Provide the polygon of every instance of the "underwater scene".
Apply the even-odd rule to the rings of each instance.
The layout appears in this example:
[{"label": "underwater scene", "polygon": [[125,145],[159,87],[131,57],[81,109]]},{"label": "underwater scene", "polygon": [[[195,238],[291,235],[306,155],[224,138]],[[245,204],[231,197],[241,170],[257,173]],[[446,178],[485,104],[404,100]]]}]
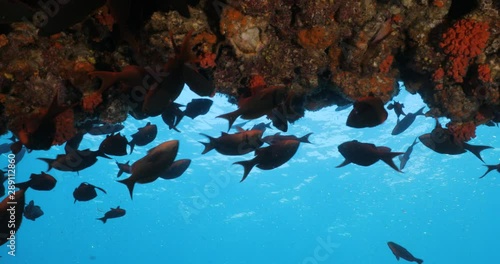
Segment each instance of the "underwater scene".
[{"label": "underwater scene", "polygon": [[[160,261],[170,263],[398,263],[386,242],[392,241],[401,245],[426,263],[495,263],[496,239],[500,234],[495,219],[499,218],[497,193],[499,173],[494,171],[480,180],[487,168],[484,164],[496,164],[500,161],[498,127],[478,127],[479,137],[470,144],[495,146],[482,153],[484,163],[472,154],[446,155],[436,153],[419,142],[418,137],[434,129],[435,119],[419,116],[408,130],[397,136],[390,135],[397,122],[396,114],[390,110],[387,122],[375,128],[356,129],[345,126],[346,115],[353,107],[338,111],[333,107],[309,113],[290,127],[286,134],[301,136],[311,133],[308,144],[301,142],[296,154],[285,164],[273,170],[252,169],[247,179],[240,183],[244,169],[233,162],[252,159],[253,153],[240,156],[228,156],[212,151],[202,155],[204,147],[200,142],[209,142],[200,132],[217,138],[227,127],[227,122],[216,116],[235,109],[223,98],[216,96],[208,114],[192,119],[185,117],[177,127],[181,133],[169,129],[159,117],[136,121],[129,117],[120,133],[128,138],[149,122],[158,126],[157,137],[147,146],[136,146],[132,154],[108,159],[99,157],[96,164],[79,172],[49,171],[57,180],[55,188],[48,192],[29,190],[26,194],[26,203],[33,200],[45,213],[34,221],[25,218],[15,237],[15,256],[8,255],[10,249],[3,245],[1,261],[7,263],[100,263],[119,262],[126,263]],[[177,159],[191,159],[191,163],[180,178],[167,180],[160,178],[151,183],[135,185],[132,200],[126,187],[116,181],[131,176],[125,173],[119,177],[117,163],[135,162],[153,147],[168,140],[179,140]],[[381,161],[367,167],[351,164],[336,169],[345,159],[337,149],[341,143],[354,140],[390,147],[392,151],[405,152],[416,138],[417,142],[401,174]],[[38,158],[54,158],[65,151],[63,146],[56,146],[49,151],[26,153],[16,166],[16,182],[28,180],[28,174],[47,172],[47,163]],[[87,202],[76,201],[72,194],[83,181],[107,191],[97,190],[97,197]],[[424,103],[416,96],[404,92],[394,98],[403,104],[406,112],[416,112]],[[86,134],[79,148],[97,150],[106,136]],[[118,207],[125,209],[127,213],[119,218],[99,221],[110,209]],[[177,101],[184,106],[197,96],[186,88]],[[263,118],[246,123],[243,129],[268,120]],[[264,136],[278,134],[278,129],[266,128]],[[3,154],[3,164],[7,165],[7,154]],[[400,160],[394,157],[394,162],[399,169]],[[10,142],[5,136],[1,143]]]}]

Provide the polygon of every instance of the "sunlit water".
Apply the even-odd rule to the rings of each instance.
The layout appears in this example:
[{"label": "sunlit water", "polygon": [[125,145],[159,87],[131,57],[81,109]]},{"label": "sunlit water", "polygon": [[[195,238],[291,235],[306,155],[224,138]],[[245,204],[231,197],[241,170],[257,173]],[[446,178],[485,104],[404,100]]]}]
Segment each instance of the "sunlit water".
[{"label": "sunlit water", "polygon": [[[244,183],[239,183],[244,170],[233,162],[252,158],[253,153],[238,157],[227,157],[213,151],[201,156],[203,146],[197,141],[207,141],[199,132],[217,137],[228,128],[227,120],[214,117],[236,109],[222,97],[216,96],[210,112],[193,120],[185,117],[179,127],[182,133],[169,130],[160,117],[137,121],[131,118],[124,123],[126,127],[122,132],[129,137],[149,121],[160,126],[158,136],[154,142],[145,147],[136,146],[133,155],[115,158],[118,162],[134,161],[144,156],[148,149],[166,140],[179,139],[180,147],[177,159],[192,158],[191,166],[182,177],[170,181],[159,179],[150,184],[136,185],[132,201],[125,186],[117,182],[115,160],[100,159],[96,165],[77,174],[50,170],[59,181],[53,191],[47,192],[28,190],[25,202],[32,200],[46,213],[34,222],[25,218],[17,234],[15,257],[8,255],[9,248],[2,245],[0,263],[195,263],[232,264],[263,263],[267,264],[356,263],[398,263],[385,242],[392,241],[400,244],[427,264],[438,263],[497,263],[500,209],[498,172],[494,171],[483,179],[477,178],[485,172],[484,164],[471,153],[456,156],[442,155],[432,152],[420,143],[416,145],[403,173],[398,173],[381,161],[368,168],[351,164],[342,168],[334,168],[344,160],[336,148],[340,143],[353,139],[386,146],[403,153],[416,137],[432,130],[435,120],[418,116],[411,129],[398,136],[389,135],[397,121],[394,112],[390,110],[388,120],[376,128],[352,129],[345,126],[346,116],[352,108],[336,113],[333,106],[317,112],[307,112],[304,118],[291,125],[287,134],[303,135],[312,131],[311,144],[302,144],[294,158],[282,167],[267,172],[254,168]],[[47,165],[37,157],[53,158],[64,152],[63,145],[47,151],[36,151],[26,155],[17,166],[17,182],[24,181],[32,174],[47,170]],[[489,145],[497,148],[481,152],[486,164],[497,164],[500,160],[499,128],[482,126],[477,129],[478,137],[469,143]],[[72,192],[83,181],[103,188],[108,192],[91,201],[74,203]],[[404,103],[406,112],[414,112],[424,105],[418,95],[410,95],[404,91],[394,99]],[[123,218],[111,219],[104,224],[96,219],[116,205],[128,211]],[[86,135],[80,147],[96,150],[105,136]],[[187,104],[195,95],[186,88],[177,102]],[[266,119],[262,118],[247,124],[246,128]],[[275,129],[266,131],[266,136],[279,131]],[[8,142],[4,137],[0,143]]]}]

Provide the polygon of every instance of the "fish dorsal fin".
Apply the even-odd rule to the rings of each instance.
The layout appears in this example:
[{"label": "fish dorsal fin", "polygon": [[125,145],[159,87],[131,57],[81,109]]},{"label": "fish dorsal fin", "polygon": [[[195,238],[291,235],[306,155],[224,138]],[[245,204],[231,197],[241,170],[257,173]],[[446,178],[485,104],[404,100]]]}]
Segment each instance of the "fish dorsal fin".
[{"label": "fish dorsal fin", "polygon": [[244,132],[245,130],[243,128],[239,127],[235,127],[238,132]]},{"label": "fish dorsal fin", "polygon": [[221,132],[221,136],[225,136],[229,134],[225,132]]}]

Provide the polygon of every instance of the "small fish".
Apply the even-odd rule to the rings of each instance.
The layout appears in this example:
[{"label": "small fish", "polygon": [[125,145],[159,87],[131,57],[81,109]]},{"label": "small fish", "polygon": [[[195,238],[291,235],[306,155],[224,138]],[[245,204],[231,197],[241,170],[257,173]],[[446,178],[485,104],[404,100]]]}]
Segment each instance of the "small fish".
[{"label": "small fish", "polygon": [[27,189],[28,187],[35,190],[42,191],[48,191],[52,190],[55,186],[57,182],[57,181],[53,176],[42,171],[40,174],[38,174],[32,173],[30,176],[30,180],[21,183],[15,184],[17,188],[23,189]]},{"label": "small fish", "polygon": [[116,162],[116,164],[118,167],[119,169],[119,173],[118,171],[117,177],[120,177],[123,173],[124,172],[129,173],[130,175],[131,171],[131,166],[129,164],[130,161],[125,162],[127,163],[120,163]]},{"label": "small fish", "polygon": [[17,153],[15,157],[15,164],[17,165],[23,158],[27,151],[27,148],[25,146],[21,146],[21,148]]},{"label": "small fish", "polygon": [[131,170],[132,174],[129,178],[117,181],[124,184],[125,184],[129,191],[132,200],[133,197],[133,190],[136,183],[143,184],[153,182],[165,172],[173,163],[178,151],[179,145],[179,140],[169,140],[149,150],[145,156],[134,163]]},{"label": "small fish", "polygon": [[137,129],[139,130],[135,134],[131,135],[132,139],[129,143],[131,147],[130,153],[132,153],[135,146],[135,145],[140,146],[144,146],[150,143],[156,138],[157,134],[157,126],[148,122],[144,127]]},{"label": "small fish", "polygon": [[[127,87],[142,86],[147,73],[145,69],[141,67],[133,65],[128,65],[123,67],[122,71],[118,72],[102,71],[94,71],[89,73],[90,76],[99,78],[102,81],[100,86],[99,91],[102,92],[111,86],[118,82],[123,82]],[[96,134],[90,133],[93,135],[100,135],[112,133],[120,131],[121,129],[114,131],[107,133],[108,129],[99,130],[102,128],[106,128],[104,124],[104,127],[100,127],[94,130]],[[113,125],[108,125],[108,128],[113,128]]]},{"label": "small fish", "polygon": [[114,134],[108,135],[106,137],[101,143],[99,147],[100,152],[108,155],[121,156],[127,155],[127,146],[129,143],[127,139],[119,133],[118,134]]},{"label": "small fish", "polygon": [[309,136],[313,134],[314,133],[309,133],[299,138],[297,136],[293,135],[281,135],[280,132],[276,133],[276,134],[262,138],[262,141],[269,144],[270,145],[274,144],[280,141],[287,140],[297,140],[302,143],[311,143],[309,140]]},{"label": "small fish", "polygon": [[75,150],[66,154],[61,154],[57,155],[55,159],[45,158],[37,158],[40,160],[45,161],[48,165],[48,172],[53,168],[57,170],[63,171],[67,171],[78,172],[87,168],[93,165],[97,162],[97,156],[103,157],[109,159],[109,157],[99,151],[91,151],[88,149],[83,150]]},{"label": "small fish", "polygon": [[249,122],[251,121],[249,120],[242,122],[234,125],[233,128],[233,129],[238,130],[242,130],[243,126],[244,126]]},{"label": "small fish", "polygon": [[0,154],[2,154],[6,153],[11,152],[11,145],[14,143],[4,143],[0,145]]},{"label": "small fish", "polygon": [[4,184],[8,179],[8,178],[5,174],[6,172],[2,170],[0,170],[0,197],[3,197],[6,193],[6,189]]},{"label": "small fish", "polygon": [[410,127],[411,125],[415,120],[417,116],[421,115],[423,116],[424,115],[423,111],[424,107],[421,107],[417,112],[413,113],[408,113],[403,119],[399,121],[399,118],[396,125],[393,130],[392,129],[391,135],[396,135],[400,134]]},{"label": "small fish", "polygon": [[120,206],[116,207],[118,208],[110,208],[110,211],[106,212],[103,218],[97,218],[97,220],[101,220],[104,223],[106,223],[107,219],[116,218],[118,218],[123,216],[126,214],[126,210],[120,208]]},{"label": "small fish", "polygon": [[263,131],[259,130],[243,130],[245,131],[238,132],[234,134],[229,134],[222,132],[220,138],[214,138],[205,134],[201,134],[209,139],[208,143],[199,141],[205,146],[202,155],[214,149],[221,154],[226,155],[243,155],[251,152],[262,146],[263,143],[261,139]]},{"label": "small fish", "polygon": [[296,140],[284,140],[276,143],[267,147],[261,148],[255,150],[255,156],[252,160],[239,161],[232,164],[238,164],[244,166],[244,173],[242,178],[240,182],[244,181],[254,166],[260,169],[265,170],[270,170],[279,167],[284,164],[292,158],[295,154],[298,149],[300,142]]},{"label": "small fish", "polygon": [[395,256],[398,261],[399,261],[400,258],[404,259],[410,262],[416,262],[419,264],[423,263],[423,260],[421,259],[415,258],[408,250],[401,246],[393,242],[389,242],[387,243],[390,249]]},{"label": "small fish", "polygon": [[33,200],[31,200],[28,205],[24,208],[24,217],[30,220],[34,221],[38,218],[42,216],[45,213],[41,210],[40,206],[35,205]]},{"label": "small fish", "polygon": [[352,163],[362,166],[369,166],[381,160],[387,164],[396,171],[401,172],[394,163],[392,159],[397,156],[405,153],[402,152],[391,152],[390,148],[382,146],[376,146],[370,143],[363,143],[356,140],[345,142],[339,145],[338,149],[341,154],[345,159],[340,165],[335,167],[338,168],[345,166]]},{"label": "small fish", "polygon": [[97,193],[95,189],[98,189],[106,194],[108,193],[103,189],[99,187],[93,185],[86,182],[82,182],[77,189],[76,187],[73,193],[73,197],[75,198],[74,203],[76,203],[76,201],[88,201],[93,199],[97,197]]},{"label": "small fish", "polygon": [[184,105],[182,105],[172,102],[166,109],[162,114],[161,116],[164,123],[168,125],[169,129],[173,129],[178,132],[181,132],[176,128],[183,116],[183,112],[178,108]]},{"label": "small fish", "polygon": [[188,159],[183,159],[175,161],[165,172],[163,172],[159,177],[167,180],[174,179],[179,177],[186,171],[189,166],[192,160]]},{"label": "small fish", "polygon": [[[17,232],[22,222],[24,210],[25,198],[25,193],[26,189],[21,189],[17,191],[12,195],[8,195],[0,203],[0,246],[6,243],[12,232]],[[18,204],[13,211],[9,210],[13,204]]]},{"label": "small fish", "polygon": [[500,163],[496,165],[483,165],[487,167],[487,171],[480,177],[478,178],[482,178],[484,177],[490,172],[494,170],[497,170],[500,174]]},{"label": "small fish", "polygon": [[74,136],[74,137],[67,141],[64,148],[66,153],[69,153],[73,151],[78,149],[82,140],[83,140],[84,134],[85,133],[79,133]]},{"label": "small fish", "polygon": [[357,128],[374,127],[383,123],[387,118],[388,114],[384,107],[383,101],[379,97],[369,96],[358,99],[354,102],[353,107],[346,121],[346,125],[350,127]]},{"label": "small fish", "polygon": [[406,116],[406,115],[403,110],[404,106],[405,105],[396,101],[393,101],[395,102],[389,104],[387,107],[390,110],[394,110],[397,116],[398,121],[401,115]]},{"label": "small fish", "polygon": [[259,123],[254,125],[250,130],[259,130],[263,132],[263,133],[265,132],[267,128],[272,129],[271,124],[271,122],[267,123],[261,122]]},{"label": "small fish", "polygon": [[93,135],[106,135],[119,132],[124,128],[124,125],[120,124],[104,124],[104,125],[93,127],[87,131],[88,134]]},{"label": "small fish", "polygon": [[281,104],[273,109],[272,108],[271,114],[267,115],[272,122],[273,126],[283,132],[287,132],[288,130],[288,122],[286,109],[284,105],[285,104]]},{"label": "small fish", "polygon": [[209,99],[206,99],[202,98],[200,99],[192,99],[192,101],[191,102],[187,104],[186,108],[183,112],[183,115],[189,117],[193,119],[199,116],[207,114],[209,110],[213,103],[213,101]]},{"label": "small fish", "polygon": [[399,169],[402,171],[408,161],[413,150],[413,148],[418,142],[416,137],[414,141],[409,147],[408,147],[406,151],[403,155],[399,156],[398,157],[400,161],[400,165]]}]

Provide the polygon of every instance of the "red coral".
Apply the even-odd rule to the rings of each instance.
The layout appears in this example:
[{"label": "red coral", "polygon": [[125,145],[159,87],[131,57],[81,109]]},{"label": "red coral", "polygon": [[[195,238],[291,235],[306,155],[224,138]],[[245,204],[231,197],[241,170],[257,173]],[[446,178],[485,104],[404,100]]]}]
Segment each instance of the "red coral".
[{"label": "red coral", "polygon": [[390,55],[389,54],[379,66],[379,71],[382,73],[388,73],[390,69],[393,62],[394,56]]},{"label": "red coral", "polygon": [[461,144],[470,140],[476,137],[475,131],[477,126],[473,123],[475,122],[459,123],[451,123],[451,122],[446,125],[448,129],[453,135],[455,143],[460,144]]},{"label": "red coral", "polygon": [[98,92],[93,92],[92,94],[85,96],[82,102],[84,112],[93,113],[95,108],[103,101],[101,92],[97,91]]},{"label": "red coral", "polygon": [[209,52],[210,53],[205,53],[201,55],[198,56],[198,60],[201,68],[208,68],[215,67],[216,65],[215,61],[216,57],[216,54]]},{"label": "red coral", "polygon": [[439,8],[443,7],[445,5],[444,2],[445,1],[439,0],[434,0],[433,3],[433,5]]},{"label": "red coral", "polygon": [[491,71],[489,65],[485,64],[480,64],[482,65],[478,65],[478,79],[485,83],[492,82]]},{"label": "red coral", "polygon": [[444,71],[441,67],[437,69],[434,73],[432,77],[434,82],[439,82],[443,79],[444,75]]},{"label": "red coral", "polygon": [[76,128],[74,126],[74,111],[71,109],[69,109],[58,115],[55,119],[56,129],[56,133],[52,144],[55,145],[59,145],[65,142],[75,136],[77,132]]},{"label": "red coral", "polygon": [[250,80],[249,83],[249,85],[252,90],[255,89],[266,86],[266,83],[264,79],[261,75],[253,75]]}]

